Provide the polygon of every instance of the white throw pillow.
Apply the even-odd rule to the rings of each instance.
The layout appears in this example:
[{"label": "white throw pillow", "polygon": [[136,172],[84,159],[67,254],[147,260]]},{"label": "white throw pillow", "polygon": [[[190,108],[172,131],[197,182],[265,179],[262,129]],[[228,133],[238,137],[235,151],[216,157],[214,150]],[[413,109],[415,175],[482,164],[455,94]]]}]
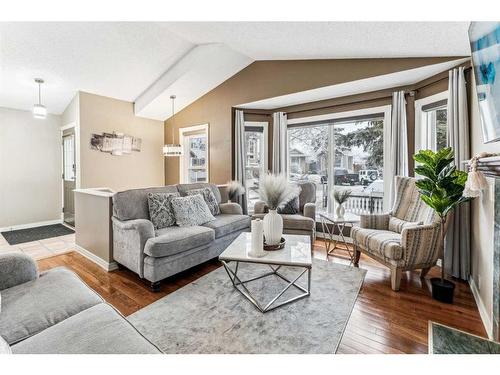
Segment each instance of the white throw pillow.
[{"label": "white throw pillow", "polygon": [[211,213],[209,208],[203,197],[199,194],[188,196],[183,197],[173,198],[171,202],[175,213],[176,223],[179,226],[194,226],[203,224],[215,220],[215,218]]}]

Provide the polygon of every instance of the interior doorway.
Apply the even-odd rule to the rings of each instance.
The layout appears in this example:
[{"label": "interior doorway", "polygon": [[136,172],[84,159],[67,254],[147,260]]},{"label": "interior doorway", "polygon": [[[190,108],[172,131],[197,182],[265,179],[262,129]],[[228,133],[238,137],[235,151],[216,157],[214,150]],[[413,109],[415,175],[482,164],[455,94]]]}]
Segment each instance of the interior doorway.
[{"label": "interior doorway", "polygon": [[63,219],[64,223],[73,227],[75,226],[74,192],[76,185],[76,169],[75,136],[75,128],[71,127],[62,131],[62,164],[63,204],[62,213],[63,211]]}]

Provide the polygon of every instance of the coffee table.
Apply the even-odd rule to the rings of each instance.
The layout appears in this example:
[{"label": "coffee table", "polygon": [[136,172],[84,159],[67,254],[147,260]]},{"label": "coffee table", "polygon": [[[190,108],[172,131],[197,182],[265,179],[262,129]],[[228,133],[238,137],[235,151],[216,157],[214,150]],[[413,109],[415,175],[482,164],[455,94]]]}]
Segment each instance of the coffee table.
[{"label": "coffee table", "polygon": [[[251,250],[251,233],[241,233],[226,249],[219,257],[234,287],[260,311],[264,313],[306,297],[310,296],[312,262],[311,253],[310,237],[303,235],[283,235],[286,241],[285,247],[280,250],[266,252],[266,256],[262,257],[254,257],[249,254]],[[276,296],[266,303],[259,302],[258,298],[251,293],[245,285],[246,284],[267,277],[279,277],[288,284]],[[241,280],[238,274],[239,262],[243,263],[260,264],[269,265],[270,271],[256,276],[246,280]],[[297,267],[299,271],[297,276],[291,280],[278,271],[284,266]],[[299,294],[282,302],[276,302],[291,286],[298,290]],[[300,285],[296,282],[307,272],[307,289]],[[234,269],[229,266],[233,261],[235,264]]]}]

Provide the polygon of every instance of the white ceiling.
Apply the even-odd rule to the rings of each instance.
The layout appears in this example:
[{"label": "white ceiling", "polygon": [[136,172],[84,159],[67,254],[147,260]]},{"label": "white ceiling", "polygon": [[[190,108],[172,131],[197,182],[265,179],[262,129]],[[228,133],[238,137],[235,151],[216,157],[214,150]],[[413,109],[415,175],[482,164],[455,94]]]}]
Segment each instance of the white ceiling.
[{"label": "white ceiling", "polygon": [[393,87],[397,87],[409,85],[419,82],[451,68],[465,62],[469,58],[465,58],[421,67],[413,69],[373,77],[319,88],[261,100],[239,105],[236,107],[243,108],[273,109],[289,106],[345,96],[381,90]]},{"label": "white ceiling", "polygon": [[[98,23],[0,23],[0,106],[30,110],[36,99],[35,76],[46,79],[41,99],[51,113],[61,113],[78,90],[133,102],[148,97],[151,103],[143,103],[143,115],[158,118],[169,115],[162,108],[170,108],[168,97],[174,90],[178,93],[177,111],[192,102],[254,60],[275,59],[344,58],[462,56],[470,54],[467,36],[468,22],[402,22],[394,23],[372,22],[284,23],[275,22],[185,23],[110,22]],[[212,43],[225,45],[224,63],[215,59],[212,63],[218,66],[217,74],[204,74],[206,61],[201,60],[188,71],[173,78],[172,72],[179,71],[178,66],[186,67],[189,56],[197,46]]]}]

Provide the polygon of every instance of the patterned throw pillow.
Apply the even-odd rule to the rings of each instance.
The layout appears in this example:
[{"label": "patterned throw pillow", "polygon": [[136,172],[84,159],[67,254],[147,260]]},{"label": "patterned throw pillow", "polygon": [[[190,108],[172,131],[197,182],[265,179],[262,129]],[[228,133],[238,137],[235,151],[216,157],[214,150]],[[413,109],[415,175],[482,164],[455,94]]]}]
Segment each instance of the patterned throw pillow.
[{"label": "patterned throw pillow", "polygon": [[280,214],[298,214],[299,212],[299,197],[295,197],[285,204],[282,208],[278,208],[277,212]]},{"label": "patterned throw pillow", "polygon": [[389,231],[398,232],[396,233],[401,233],[403,229],[407,227],[411,227],[419,225],[422,225],[423,223],[422,221],[414,222],[407,221],[400,219],[396,217],[391,217],[389,220],[389,225],[388,227]]},{"label": "patterned throw pillow", "polygon": [[172,199],[180,196],[179,193],[148,193],[148,199],[149,213],[151,221],[155,229],[160,229],[171,226],[175,225],[175,219],[174,212],[172,206]]},{"label": "patterned throw pillow", "polygon": [[206,187],[207,188],[194,189],[187,191],[187,195],[193,195],[198,194],[202,195],[210,210],[211,214],[215,216],[220,214],[220,210],[219,205],[216,198],[214,194],[210,188]]},{"label": "patterned throw pillow", "polygon": [[182,226],[194,226],[203,224],[215,220],[215,218],[211,213],[208,206],[203,197],[199,194],[182,197],[172,198],[172,205],[175,215],[177,225]]}]

